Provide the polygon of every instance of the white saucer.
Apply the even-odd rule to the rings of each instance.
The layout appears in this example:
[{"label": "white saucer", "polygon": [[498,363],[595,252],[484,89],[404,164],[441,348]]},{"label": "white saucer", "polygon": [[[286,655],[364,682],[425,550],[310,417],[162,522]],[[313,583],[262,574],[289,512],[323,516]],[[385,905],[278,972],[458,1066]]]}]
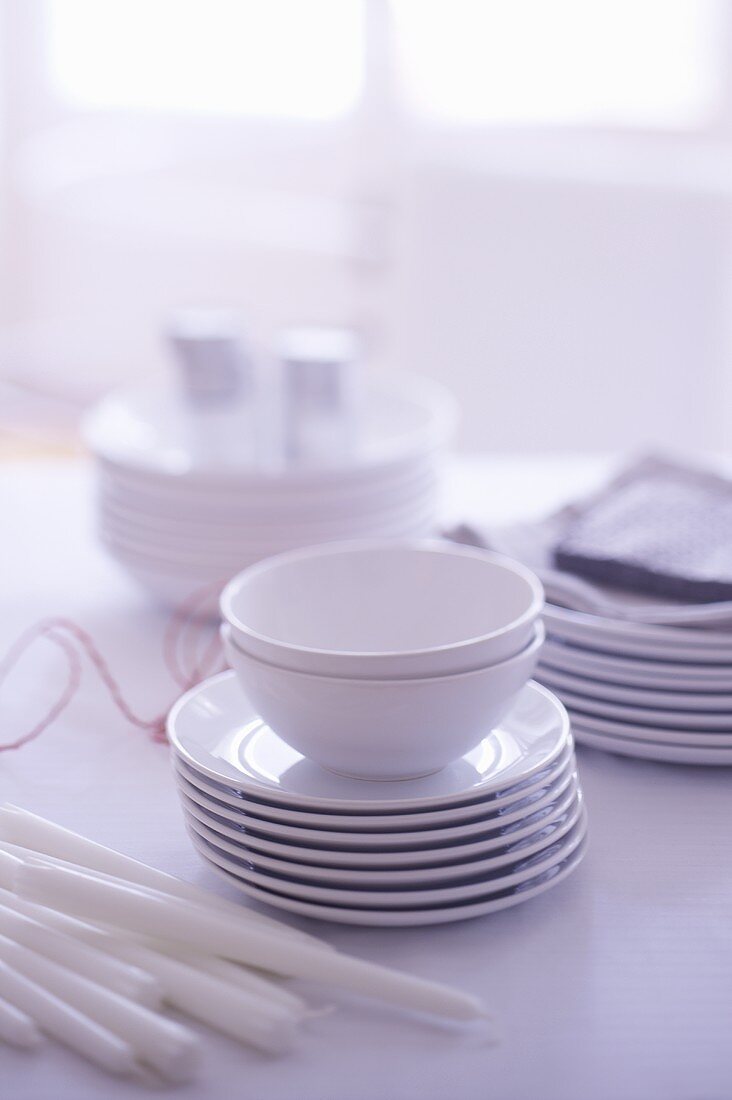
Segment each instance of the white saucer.
[{"label": "white saucer", "polygon": [[587,843],[586,838],[565,861],[517,886],[486,897],[482,900],[437,908],[405,910],[367,910],[356,908],[320,905],[297,900],[249,885],[207,860],[209,866],[229,883],[257,901],[304,916],[339,923],[377,927],[404,927],[448,923],[494,913],[531,899],[559,884],[575,870],[585,854]]},{"label": "white saucer", "polygon": [[602,735],[575,723],[574,727],[577,743],[617,754],[663,762],[703,765],[732,766],[732,750],[687,747],[682,745],[641,741],[630,738]]},{"label": "white saucer", "polygon": [[223,853],[245,860],[252,869],[286,875],[316,884],[360,888],[366,887],[389,888],[415,885],[442,884],[471,875],[488,874],[499,868],[532,856],[547,849],[565,836],[578,823],[582,809],[582,795],[578,789],[568,809],[525,837],[481,857],[438,866],[416,867],[394,867],[371,869],[358,866],[338,868],[304,864],[295,852],[295,858],[290,860],[272,857],[254,852],[225,838],[207,827],[191,815],[185,814],[187,826]]},{"label": "white saucer", "polygon": [[300,844],[277,841],[249,832],[245,834],[218,824],[193,804],[183,812],[216,834],[217,838],[233,841],[240,851],[254,859],[261,855],[315,868],[328,868],[389,871],[399,868],[408,869],[432,867],[445,868],[460,862],[481,858],[506,851],[508,847],[535,834],[540,830],[563,818],[569,811],[577,797],[578,789],[573,783],[557,801],[534,812],[522,820],[493,830],[476,840],[434,848],[401,850],[356,850],[314,849]]},{"label": "white saucer", "polygon": [[258,799],[254,800],[246,793],[214,781],[198,772],[174,753],[174,763],[176,774],[214,801],[243,813],[292,825],[350,831],[402,831],[406,828],[417,829],[468,822],[520,801],[544,787],[566,769],[573,756],[573,746],[571,741],[554,762],[531,779],[495,796],[491,795],[477,803],[460,804],[439,810],[427,810],[411,813],[371,814],[354,814],[322,813],[292,809]]},{"label": "white saucer", "polygon": [[614,736],[646,742],[677,745],[692,748],[709,748],[718,751],[732,751],[732,735],[718,732],[701,732],[633,724],[586,714],[576,713],[573,718],[573,725],[578,724],[584,729],[601,735]]},{"label": "white saucer", "polygon": [[520,858],[507,866],[481,874],[473,874],[464,881],[423,889],[380,889],[366,886],[361,889],[316,885],[291,878],[252,870],[246,860],[229,856],[193,831],[189,834],[196,848],[209,860],[246,883],[267,890],[275,890],[283,896],[319,904],[353,906],[369,909],[388,910],[419,907],[426,908],[466,902],[513,887],[544,873],[571,856],[586,834],[586,817],[583,811],[578,822],[567,835],[544,851],[530,857]]},{"label": "white saucer", "polygon": [[693,664],[668,661],[654,661],[600,653],[584,649],[575,644],[564,642],[556,638],[548,638],[542,650],[541,659],[546,666],[556,670],[618,684],[627,684],[648,689],[713,692],[729,691],[732,681],[732,665],[715,665]]},{"label": "white saucer", "polygon": [[555,686],[565,705],[574,714],[590,714],[626,723],[691,731],[715,731],[732,736],[732,712],[719,714],[684,711],[625,705],[596,698],[589,694],[580,694],[567,690],[559,685]]},{"label": "white saucer", "polygon": [[705,692],[684,692],[680,690],[647,690],[634,686],[627,686],[600,681],[582,675],[559,671],[545,665],[540,665],[540,680],[561,696],[566,692],[572,692],[607,702],[648,709],[675,710],[693,713],[699,712],[723,714],[732,719],[732,694]]},{"label": "white saucer", "polygon": [[544,610],[543,616],[549,636],[568,640],[585,648],[625,656],[632,654],[643,658],[668,661],[732,664],[732,633],[699,629],[647,625],[608,619],[547,605]]},{"label": "white saucer", "polygon": [[179,781],[179,791],[184,807],[201,821],[234,840],[253,834],[272,839],[304,845],[312,850],[331,849],[350,851],[362,849],[374,851],[417,849],[424,849],[482,837],[500,827],[522,820],[539,810],[556,802],[569,787],[576,785],[575,765],[573,760],[568,769],[544,790],[540,790],[522,801],[477,821],[440,828],[430,828],[400,832],[353,832],[334,830],[319,830],[287,825],[239,813],[212,801],[192,786]]},{"label": "white saucer", "polygon": [[415,780],[379,782],[350,779],[324,771],[285,744],[259,719],[243,693],[234,672],[228,671],[203,682],[186,694],[172,707],[167,724],[169,738],[176,752],[195,769],[214,780],[236,785],[238,789],[274,804],[351,814],[436,809],[477,801],[527,780],[551,765],[570,741],[569,719],[560,702],[549,691],[532,682],[524,688],[507,718],[471,752],[438,773]]}]

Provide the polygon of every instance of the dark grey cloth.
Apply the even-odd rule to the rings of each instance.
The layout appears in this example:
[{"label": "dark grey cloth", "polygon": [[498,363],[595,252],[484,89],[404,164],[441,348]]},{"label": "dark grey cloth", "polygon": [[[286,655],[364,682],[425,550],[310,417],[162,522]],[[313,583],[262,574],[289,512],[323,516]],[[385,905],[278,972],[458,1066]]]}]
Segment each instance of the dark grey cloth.
[{"label": "dark grey cloth", "polygon": [[732,599],[732,482],[717,475],[664,460],[651,460],[640,464],[602,491],[570,522],[553,552],[556,567],[601,583],[658,596],[701,602]]}]

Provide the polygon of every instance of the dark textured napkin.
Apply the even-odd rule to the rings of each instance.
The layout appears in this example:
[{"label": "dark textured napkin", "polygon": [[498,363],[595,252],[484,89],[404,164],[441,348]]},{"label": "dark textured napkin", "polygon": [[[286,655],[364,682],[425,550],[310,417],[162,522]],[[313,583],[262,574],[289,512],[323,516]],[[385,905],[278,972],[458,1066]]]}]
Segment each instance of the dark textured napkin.
[{"label": "dark textured napkin", "polygon": [[571,520],[554,550],[555,566],[588,579],[629,590],[676,599],[704,602],[732,599],[732,482],[718,475],[661,459],[647,459],[637,464],[592,499]]}]

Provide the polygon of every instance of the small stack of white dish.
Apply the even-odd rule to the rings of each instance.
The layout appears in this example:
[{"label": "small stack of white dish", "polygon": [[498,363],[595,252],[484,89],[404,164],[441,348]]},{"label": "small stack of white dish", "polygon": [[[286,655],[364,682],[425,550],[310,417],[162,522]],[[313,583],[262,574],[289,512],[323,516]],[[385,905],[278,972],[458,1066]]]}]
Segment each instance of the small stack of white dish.
[{"label": "small stack of white dish", "polygon": [[[732,632],[623,619],[623,607],[616,618],[548,605],[543,614],[549,636],[541,654],[540,681],[555,690],[570,712],[577,742],[623,755],[687,764],[732,765]],[[678,605],[673,622],[713,615],[715,605]],[[636,609],[628,598],[630,611],[668,619],[671,612],[647,602]]]},{"label": "small stack of white dish", "polygon": [[567,713],[551,692],[531,682],[521,692],[509,715],[471,750],[435,774],[405,781],[369,782],[328,773],[289,746],[264,723],[244,695],[234,672],[226,672],[201,684],[179,700],[169,716],[168,730],[174,756],[176,781],[189,834],[200,855],[227,882],[255,900],[304,916],[349,924],[394,927],[444,923],[492,913],[530,899],[561,883],[578,866],[586,847],[586,821]]},{"label": "small stack of white dish", "polygon": [[206,860],[252,897],[302,914],[357,924],[408,925],[458,920],[513,905],[560,882],[577,864],[584,850],[586,826],[567,713],[555,697],[529,680],[543,642],[541,585],[526,567],[498,555],[445,543],[367,541],[309,548],[260,563],[232,580],[222,595],[223,637],[233,671],[200,685],[179,702],[168,719],[179,791],[194,844]]},{"label": "small stack of white dish", "polygon": [[[171,392],[131,391],[109,396],[85,419],[84,436],[97,464],[97,514],[99,535],[107,551],[159,602],[175,606],[203,592],[199,611],[215,611],[219,591],[229,577],[251,563],[288,549],[327,541],[365,537],[406,538],[431,534],[435,523],[442,458],[453,432],[456,416],[453,398],[439,386],[421,379],[370,376],[366,383],[349,454],[292,461],[268,446],[238,450],[214,446],[219,418],[192,412]],[[242,438],[252,431],[251,417],[242,421]],[[267,435],[268,426],[259,422],[256,430]]]}]

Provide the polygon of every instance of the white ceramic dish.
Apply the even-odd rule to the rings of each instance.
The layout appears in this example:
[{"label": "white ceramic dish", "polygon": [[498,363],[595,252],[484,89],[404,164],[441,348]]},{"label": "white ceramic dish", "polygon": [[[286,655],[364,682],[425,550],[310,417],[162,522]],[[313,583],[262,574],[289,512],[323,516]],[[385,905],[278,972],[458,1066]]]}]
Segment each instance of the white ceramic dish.
[{"label": "white ceramic dish", "polygon": [[212,819],[205,821],[205,813],[192,806],[183,813],[215,834],[217,838],[235,844],[238,850],[254,859],[262,855],[317,870],[325,868],[353,871],[370,870],[391,872],[397,869],[433,869],[445,870],[472,860],[486,858],[506,852],[510,846],[563,819],[577,800],[578,792],[577,784],[570,784],[558,799],[520,820],[491,831],[481,838],[441,847],[405,850],[361,850],[313,849],[301,844],[279,841],[217,825]]},{"label": "white ceramic dish", "polygon": [[237,645],[252,656],[277,665],[319,675],[377,677],[444,675],[499,662],[519,653],[529,642],[543,603],[543,591],[537,578],[523,566],[499,555],[439,541],[393,543],[366,540],[308,548],[275,557],[243,572],[228,585],[221,598],[222,617],[230,625]]},{"label": "white ceramic dish", "polygon": [[489,892],[512,888],[549,870],[570,856],[583,840],[586,832],[586,818],[583,812],[580,820],[570,832],[547,849],[530,857],[519,858],[511,864],[441,886],[382,889],[371,887],[356,889],[338,886],[323,886],[265,872],[251,870],[246,860],[231,856],[192,830],[188,831],[199,851],[203,845],[208,859],[243,881],[263,889],[272,889],[285,896],[321,904],[332,904],[382,910],[437,906],[467,902],[484,896]]},{"label": "white ceramic dish", "polygon": [[324,520],[371,513],[402,506],[407,502],[428,495],[438,486],[441,469],[440,456],[436,454],[417,458],[398,476],[375,476],[363,484],[340,483],[331,478],[323,485],[316,483],[309,487],[283,487],[272,474],[256,490],[243,486],[193,488],[173,482],[172,488],[148,483],[140,476],[133,485],[123,472],[113,472],[103,464],[97,473],[97,497],[116,511],[158,520],[162,523],[186,524],[193,520],[226,526],[237,525],[249,520],[268,521],[280,519],[285,514],[304,520]]},{"label": "white ceramic dish", "polygon": [[366,847],[379,846],[375,838],[383,837],[383,847],[401,846],[405,834],[414,841],[419,833],[426,833],[430,839],[436,830],[445,834],[446,841],[485,832],[504,822],[509,824],[550,803],[567,788],[570,777],[576,769],[575,757],[571,754],[563,770],[550,772],[539,787],[522,792],[522,797],[505,804],[485,803],[469,817],[431,817],[427,822],[422,820],[423,815],[397,816],[389,827],[377,825],[369,828],[372,817],[359,818],[330,815],[317,815],[326,819],[325,825],[309,821],[314,816],[291,811],[280,818],[273,818],[240,805],[232,806],[214,797],[206,790],[192,783],[181,770],[176,769],[176,779],[179,792],[209,813],[241,830],[250,828],[265,833],[272,832],[283,839],[316,844],[322,841],[327,847],[332,842],[337,845],[354,837]]},{"label": "white ceramic dish", "polygon": [[666,690],[647,690],[639,687],[614,684],[580,675],[561,672],[541,663],[539,675],[549,688],[560,693],[567,691],[600,700],[633,707],[680,711],[724,714],[732,721],[732,694],[703,692],[686,692],[670,688]]},{"label": "white ceramic dish", "polygon": [[605,619],[579,612],[574,612],[548,605],[542,612],[549,636],[576,643],[586,649],[626,657],[632,655],[646,659],[711,664],[732,664],[732,632],[648,625]]},{"label": "white ceramic dish", "polygon": [[226,660],[232,665],[246,693],[259,714],[289,744],[316,763],[338,774],[371,780],[399,780],[429,775],[463,756],[503,719],[534,671],[544,636],[543,626],[536,625],[534,639],[519,655],[487,668],[447,676],[392,680],[355,680],[316,676],[271,665],[245,654],[232,643],[225,628],[222,632]]},{"label": "white ceramic dish", "polygon": [[216,802],[242,813],[288,824],[345,831],[402,831],[406,828],[420,829],[465,822],[483,817],[488,813],[507,808],[552,783],[570,765],[574,748],[569,744],[555,762],[532,779],[497,795],[488,795],[479,802],[447,807],[443,809],[418,811],[413,813],[368,814],[320,813],[310,810],[299,810],[253,799],[245,792],[233,793],[233,789],[212,781],[177,757],[174,764],[177,775]]},{"label": "white ceramic dish", "polygon": [[583,806],[581,794],[578,790],[570,808],[563,816],[556,818],[524,838],[480,858],[434,867],[394,867],[383,869],[325,867],[304,863],[296,857],[293,861],[256,853],[229,840],[205,826],[190,814],[185,814],[187,826],[222,852],[248,862],[252,869],[284,875],[315,884],[357,888],[372,887],[388,889],[406,886],[441,884],[475,875],[486,874],[544,851],[563,838],[579,821]]},{"label": "white ceramic dish", "polygon": [[541,657],[542,663],[556,670],[617,684],[626,684],[647,689],[720,692],[730,691],[732,685],[732,665],[712,665],[681,663],[648,660],[598,653],[552,638],[547,638]]},{"label": "white ceramic dish", "polygon": [[[175,399],[168,391],[131,390],[110,395],[84,418],[83,435],[90,450],[117,471],[126,471],[134,484],[134,474],[164,485],[175,479],[187,484],[220,485],[227,481],[239,485],[261,486],[262,474],[235,460],[224,465],[219,459],[208,468],[193,463],[187,445],[187,423]],[[294,468],[278,475],[279,484],[300,487],[334,477],[338,483],[369,481],[375,470],[394,471],[411,464],[415,455],[443,446],[453,434],[457,416],[456,403],[447,390],[429,380],[390,373],[370,376],[365,392],[358,443],[350,463]]]},{"label": "white ceramic dish", "polygon": [[193,578],[164,572],[157,568],[120,562],[129,578],[153,603],[165,609],[185,607],[191,617],[213,622],[218,620],[218,602],[225,580],[203,577]]},{"label": "white ceramic dish", "polygon": [[181,697],[170,711],[166,727],[172,746],[185,762],[214,781],[223,781],[274,804],[324,812],[367,813],[406,812],[437,809],[474,803],[532,778],[553,764],[571,741],[569,723],[565,709],[552,693],[532,682],[523,689],[508,716],[469,753],[435,775],[405,782],[369,783],[334,775],[315,765],[285,743],[262,722],[240,688],[235,673],[228,671],[206,680]]},{"label": "white ceramic dish", "polygon": [[[183,566],[202,561],[236,568],[243,555],[251,560],[260,561],[264,557],[326,540],[331,536],[322,530],[314,536],[307,532],[302,532],[294,525],[281,535],[259,535],[254,529],[250,535],[209,542],[203,529],[196,541],[184,541],[174,536],[165,538],[152,532],[146,534],[110,524],[101,514],[98,518],[98,530],[102,541],[130,554],[158,559]],[[381,522],[376,519],[366,532],[362,527],[351,532],[345,524],[340,524],[336,533],[338,538],[360,538],[366,533],[374,537],[387,539],[417,538],[419,533],[428,534],[435,528],[435,512],[432,506],[407,511],[391,520]]]},{"label": "white ceramic dish", "polygon": [[[564,571],[543,568],[540,572],[546,589],[549,602],[564,608],[584,612],[607,619],[629,621],[655,625],[683,627],[715,627],[728,630],[732,622],[732,600],[698,604],[683,602],[665,603],[660,598],[647,594],[643,596],[621,590],[610,591],[605,587]],[[552,541],[557,542],[556,525],[552,533]]]},{"label": "white ceramic dish", "polygon": [[732,749],[732,734],[721,732],[699,732],[695,730],[633,724],[577,712],[572,720],[584,728],[602,735],[617,736],[642,741],[661,743],[673,743],[687,747],[712,748],[716,750]]},{"label": "white ceramic dish", "polygon": [[[704,732],[718,731],[732,736],[732,713],[723,714],[682,711],[625,705],[607,701],[587,695],[581,695],[557,686],[557,692],[571,713],[589,714],[622,722],[648,726]],[[551,682],[545,677],[550,688]]]},{"label": "white ceramic dish", "polygon": [[583,745],[621,755],[668,763],[675,763],[705,766],[732,766],[732,749],[720,749],[697,747],[688,747],[682,745],[638,740],[601,734],[587,728],[575,725],[576,741]]},{"label": "white ceramic dish", "polygon": [[184,808],[209,827],[233,840],[241,839],[246,844],[246,836],[252,835],[305,846],[312,850],[377,851],[430,849],[485,837],[499,828],[521,821],[540,810],[555,803],[568,791],[577,787],[577,778],[573,766],[543,791],[536,792],[521,802],[480,820],[445,827],[397,832],[357,832],[310,829],[242,815],[213,803],[195,788],[179,780],[178,791]]},{"label": "white ceramic dish", "polygon": [[[535,897],[564,881],[579,865],[586,851],[587,843],[586,838],[566,860],[548,871],[519,885],[477,901],[438,908],[395,911],[366,910],[341,906],[326,906],[300,901],[249,885],[207,860],[212,869],[228,882],[255,900],[302,916],[339,923],[376,927],[410,927],[454,922],[494,913]],[[205,851],[199,849],[200,854],[207,859]]]},{"label": "white ceramic dish", "polygon": [[98,515],[103,525],[113,532],[123,533],[139,541],[152,538],[167,544],[183,546],[198,545],[202,542],[223,548],[227,542],[248,539],[259,542],[281,540],[297,532],[303,545],[325,540],[345,530],[353,533],[353,537],[362,537],[374,529],[391,526],[407,517],[420,516],[436,510],[436,493],[430,490],[404,500],[396,506],[383,507],[351,515],[346,512],[321,519],[308,515],[304,517],[281,508],[275,518],[268,519],[254,514],[237,522],[216,521],[207,517],[192,517],[186,512],[185,517],[177,519],[121,508],[104,499],[98,499]]}]

